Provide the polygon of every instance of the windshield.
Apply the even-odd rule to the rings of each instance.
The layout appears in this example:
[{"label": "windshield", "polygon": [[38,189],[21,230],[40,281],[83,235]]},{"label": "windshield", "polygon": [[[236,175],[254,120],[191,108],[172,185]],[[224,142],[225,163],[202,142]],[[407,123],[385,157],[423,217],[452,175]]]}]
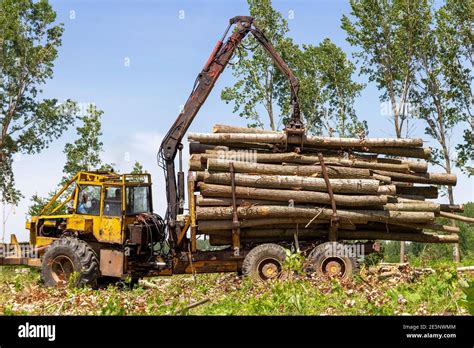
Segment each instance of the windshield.
[{"label": "windshield", "polygon": [[151,212],[150,199],[150,187],[146,186],[139,186],[137,187],[126,187],[126,214],[131,215],[140,213]]}]

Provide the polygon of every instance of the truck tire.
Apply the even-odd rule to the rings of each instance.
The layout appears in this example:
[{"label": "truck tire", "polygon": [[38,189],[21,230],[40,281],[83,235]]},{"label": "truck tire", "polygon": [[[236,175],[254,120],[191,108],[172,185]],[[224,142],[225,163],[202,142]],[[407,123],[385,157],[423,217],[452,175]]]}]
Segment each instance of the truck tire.
[{"label": "truck tire", "polygon": [[358,263],[355,258],[342,255],[338,255],[334,253],[327,253],[328,247],[340,246],[343,244],[328,242],[317,246],[311,251],[306,260],[306,272],[311,273],[316,273],[322,275],[326,275],[343,279],[350,279],[353,275],[358,273]]},{"label": "truck tire", "polygon": [[41,279],[46,286],[53,287],[63,284],[67,284],[71,275],[76,271],[78,275],[73,286],[80,287],[87,285],[97,289],[97,280],[99,276],[99,263],[98,258],[95,252],[86,242],[73,237],[63,237],[54,241],[48,248],[42,260],[41,273]]},{"label": "truck tire", "polygon": [[265,281],[270,279],[274,279],[280,277],[284,261],[286,257],[286,251],[282,246],[271,243],[266,244],[262,244],[255,247],[247,254],[243,262],[242,269],[243,276],[247,276],[257,280]]}]

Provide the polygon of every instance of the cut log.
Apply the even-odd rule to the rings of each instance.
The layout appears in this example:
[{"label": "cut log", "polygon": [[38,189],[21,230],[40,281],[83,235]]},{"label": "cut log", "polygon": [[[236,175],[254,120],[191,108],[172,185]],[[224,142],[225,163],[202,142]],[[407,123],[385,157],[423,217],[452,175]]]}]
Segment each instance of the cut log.
[{"label": "cut log", "polygon": [[432,152],[430,148],[407,148],[385,147],[372,147],[368,148],[366,147],[363,151],[365,152],[395,156],[406,157],[425,159],[429,159],[431,156],[431,152]]},{"label": "cut log", "polygon": [[392,184],[398,186],[396,187],[405,188],[407,189],[412,187],[415,185],[411,182],[404,182],[392,180]]},{"label": "cut log", "polygon": [[[217,198],[211,197],[205,197],[198,195],[195,203],[199,206],[230,206],[233,204],[231,198],[215,197]],[[265,205],[288,205],[288,202],[280,202],[264,200],[248,199],[236,199],[237,206]]]},{"label": "cut log", "polygon": [[441,185],[447,185],[452,186],[456,185],[456,175],[452,174],[442,173],[428,173],[424,174],[420,173],[411,174],[394,172],[375,170],[372,171],[377,174],[391,177],[392,180],[405,182],[416,183],[432,184]]},{"label": "cut log", "polygon": [[365,139],[349,138],[328,137],[312,136],[307,136],[303,143],[310,145],[314,145],[322,147],[326,146],[345,147],[372,147],[376,146],[387,147],[395,147],[406,148],[419,147],[423,146],[423,140],[419,138],[414,139],[404,138],[369,138]]},{"label": "cut log", "polygon": [[204,153],[209,150],[216,151],[228,151],[229,149],[228,147],[224,146],[202,144],[198,142],[190,142],[189,145],[189,152],[191,155],[194,154],[199,154]]},{"label": "cut log", "polygon": [[385,184],[391,184],[391,178],[389,176],[379,175],[381,174],[372,173],[372,177],[377,180]]},{"label": "cut log", "polygon": [[[385,222],[398,221],[414,223],[430,223],[434,221],[434,213],[428,212],[410,212],[388,211],[364,210],[344,210],[338,209],[337,213],[342,222],[357,223],[365,223],[368,221]],[[269,218],[278,217],[306,218],[324,220],[329,220],[333,213],[331,209],[302,207],[268,206],[254,206],[250,207],[241,207],[237,208],[237,214],[240,219],[252,219],[265,217]],[[224,220],[232,218],[232,208],[228,207],[197,207],[196,212],[198,220]]]},{"label": "cut log", "polygon": [[[265,189],[241,186],[235,186],[235,194],[236,198],[248,199],[257,199],[275,201],[283,201],[287,202],[291,200],[297,203],[328,204],[332,203],[329,193],[310,191],[302,191],[275,189]],[[367,195],[358,196],[352,195],[333,194],[336,205],[353,207],[362,206],[375,206],[387,204],[387,196]],[[225,185],[216,185],[199,182],[198,186],[201,193],[204,197],[232,197],[232,187]]]},{"label": "cut log", "polygon": [[214,133],[242,133],[263,134],[274,134],[278,132],[267,130],[256,128],[242,127],[227,125],[215,124],[212,129],[213,134]]},{"label": "cut log", "polygon": [[436,203],[430,202],[403,202],[401,203],[387,203],[384,207],[385,210],[398,211],[405,211],[434,212],[440,212],[440,205]]},{"label": "cut log", "polygon": [[[323,178],[276,175],[255,175],[235,173],[235,181],[236,185],[243,186],[263,188],[273,188],[327,192],[326,182]],[[395,194],[395,186],[390,186],[380,190],[379,184],[377,180],[363,179],[329,179],[333,192],[340,193],[377,194],[377,193],[386,192],[389,194]],[[231,185],[231,173],[219,173],[197,172],[197,180],[212,184]]]},{"label": "cut log", "polygon": [[[321,147],[331,146],[332,147],[384,147],[407,148],[419,147],[423,145],[422,139],[390,138],[375,138],[369,139],[345,138],[310,136],[306,136],[303,142],[305,145],[309,145]],[[270,144],[289,143],[295,143],[291,137],[287,139],[286,133],[274,133],[264,133],[260,134],[254,133],[221,133],[217,134],[199,133],[189,133],[188,138],[191,141],[197,141],[202,143],[211,144],[244,143],[266,143]]]},{"label": "cut log", "polygon": [[[224,172],[229,171],[230,163],[233,163],[235,173],[267,174],[274,175],[294,175],[305,176],[322,177],[322,171],[321,166],[285,166],[268,164],[248,163],[249,162],[232,161],[217,159],[208,159],[208,165],[207,169],[210,171],[217,171]],[[328,176],[332,178],[371,179],[371,174],[368,169],[350,168],[343,167],[327,166]]]},{"label": "cut log", "polygon": [[440,210],[446,212],[464,212],[464,206],[462,205],[455,205],[445,204],[441,204],[440,206]]},{"label": "cut log", "polygon": [[387,195],[396,195],[397,192],[396,187],[395,185],[380,185],[378,189],[378,194]]},{"label": "cut log", "polygon": [[[458,242],[458,226],[441,225],[434,222],[437,216],[474,223],[474,219],[454,214],[463,210],[462,205],[439,204],[425,201],[438,197],[438,188],[434,185],[456,185],[456,175],[440,173],[428,173],[427,161],[396,158],[390,156],[425,159],[431,156],[431,149],[423,148],[422,139],[382,139],[332,138],[309,135],[304,135],[302,144],[296,137],[287,137],[287,133],[223,125],[214,125],[213,134],[190,133],[190,169],[195,172],[194,188],[202,191],[196,197],[196,233],[210,235],[212,241],[231,243],[234,217],[238,217],[241,243],[257,243],[265,242],[292,241],[297,227],[300,240],[327,239],[333,210],[328,208],[331,201],[326,183],[323,179],[319,152],[323,155],[335,201],[339,220],[338,239],[376,239],[439,243]],[[440,231],[446,235],[427,234],[422,231]],[[232,195],[235,191],[236,207],[232,208]],[[231,163],[234,174],[230,174]]]},{"label": "cut log", "polygon": [[[326,152],[325,158],[330,160],[335,159],[337,160],[376,163],[375,167],[382,170],[381,165],[394,165],[396,166],[391,168],[398,168],[402,173],[408,165],[409,170],[414,172],[425,173],[427,172],[428,165],[426,161],[416,161],[402,160],[391,158],[377,158],[377,154],[355,154],[351,152],[348,153],[344,151],[332,151],[333,155],[328,149],[313,149],[309,148],[304,151],[310,153],[305,155],[294,152],[278,153],[256,153],[258,163],[267,163],[290,162],[308,164],[319,162],[319,158],[313,154],[319,151]],[[210,147],[214,146],[216,149],[209,149],[204,152],[207,154],[214,154],[221,153],[225,151],[242,151],[242,149],[234,149],[227,147],[222,147],[219,149],[213,145],[206,145]],[[366,166],[365,164],[361,164],[361,166]]]},{"label": "cut log", "polygon": [[[254,152],[250,153],[246,150],[242,150],[216,151],[210,150],[205,153],[199,155],[199,157],[203,163],[206,163],[208,158],[218,158],[228,160],[232,160],[274,164],[288,163],[307,164],[319,165],[320,163],[318,156],[312,155],[303,155],[292,152],[282,153],[260,153]],[[409,173],[409,165],[405,164],[379,163],[375,161],[365,161],[361,160],[340,158],[331,156],[325,156],[324,159],[326,165],[346,166],[356,168],[377,169],[381,170],[394,171],[405,173]],[[192,158],[197,159],[198,157],[192,155]]]},{"label": "cut log", "polygon": [[378,158],[375,160],[379,163],[403,164],[405,164],[409,166],[410,171],[421,173],[426,173],[428,169],[428,163],[425,161],[417,161],[403,160],[391,158]]},{"label": "cut log", "polygon": [[202,171],[206,169],[206,165],[202,163],[200,158],[198,157],[193,157],[197,155],[191,155],[191,156],[188,162],[189,164],[189,170],[194,171]]},{"label": "cut log", "polygon": [[[385,240],[406,241],[426,243],[456,243],[460,240],[458,235],[442,235],[423,233],[402,233],[374,231],[351,231],[339,230],[338,235],[339,239],[354,240]],[[256,243],[262,243],[283,240],[292,240],[296,229],[282,229],[278,230],[272,229],[267,230],[263,229],[255,229],[245,230],[241,230],[241,243],[247,243],[251,242]],[[299,231],[298,236],[301,240],[320,238],[326,239],[328,232],[315,230],[313,231]],[[211,245],[226,245],[231,243],[230,231],[227,231],[228,235],[214,235],[210,236],[210,241]]]},{"label": "cut log", "polygon": [[445,217],[451,219],[460,221],[472,224],[474,224],[474,218],[467,217],[451,213],[441,211],[439,214],[439,216]]}]

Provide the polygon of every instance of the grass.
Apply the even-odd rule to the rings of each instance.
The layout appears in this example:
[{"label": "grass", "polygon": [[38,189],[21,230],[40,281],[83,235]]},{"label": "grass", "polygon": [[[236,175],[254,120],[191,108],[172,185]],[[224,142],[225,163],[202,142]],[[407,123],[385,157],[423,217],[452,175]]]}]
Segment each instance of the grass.
[{"label": "grass", "polygon": [[[68,287],[56,288],[45,288],[41,285],[38,271],[23,268],[5,267],[0,268],[0,313],[7,315],[229,315],[398,315],[411,314],[416,315],[445,314],[464,315],[474,314],[474,284],[472,276],[456,273],[453,263],[434,264],[434,273],[425,273],[413,268],[405,269],[395,276],[381,279],[379,270],[375,268],[363,268],[360,275],[351,280],[345,281],[305,275],[292,275],[280,280],[264,283],[238,277],[234,274],[206,274],[193,276],[178,276],[148,279],[132,290],[125,290],[119,286],[109,286],[105,289],[95,290],[88,288],[77,289]],[[191,305],[207,299],[204,304],[195,307]]]}]

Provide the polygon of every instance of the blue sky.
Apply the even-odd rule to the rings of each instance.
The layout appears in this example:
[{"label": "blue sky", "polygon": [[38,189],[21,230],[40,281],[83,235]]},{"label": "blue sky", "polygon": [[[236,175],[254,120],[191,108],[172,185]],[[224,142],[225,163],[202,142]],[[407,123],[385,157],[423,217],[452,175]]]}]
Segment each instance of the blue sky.
[{"label": "blue sky", "polygon": [[[129,171],[136,159],[153,175],[155,207],[161,214],[166,204],[162,171],[156,166],[156,155],[161,139],[177,116],[181,105],[185,103],[197,74],[202,68],[216,42],[221,36],[232,16],[248,14],[247,2],[243,0],[222,1],[212,0],[150,1],[112,0],[50,1],[65,29],[62,46],[55,64],[54,77],[44,88],[45,96],[64,100],[70,97],[83,105],[92,102],[104,111],[103,122],[104,161],[115,163],[121,171]],[[291,1],[273,1],[273,5],[288,19],[291,37],[298,43],[318,44],[327,36],[349,55],[355,50],[345,42],[345,34],[340,27],[340,17],[350,12],[349,3],[343,0],[295,0]],[[74,140],[74,131],[69,131],[38,156],[17,156],[14,166],[17,184],[26,198],[9,215],[7,223],[7,237],[11,232],[23,239],[29,238],[23,225],[30,196],[36,192],[42,196],[57,185],[65,159],[62,152],[65,143]],[[232,114],[233,105],[227,105],[220,100],[220,90],[236,82],[229,68],[222,76],[192,125],[189,131],[208,132],[214,123],[245,125],[245,121]],[[367,120],[371,137],[393,136],[392,126],[387,117],[381,115],[380,92],[370,83],[357,101],[356,108],[359,118]],[[454,196],[459,203],[472,201],[474,197],[473,181],[458,173],[458,183]],[[428,146],[432,144],[420,128],[414,130],[413,136],[424,136]],[[354,76],[359,82],[367,82],[365,77]],[[291,13],[295,18],[289,19]]]}]

